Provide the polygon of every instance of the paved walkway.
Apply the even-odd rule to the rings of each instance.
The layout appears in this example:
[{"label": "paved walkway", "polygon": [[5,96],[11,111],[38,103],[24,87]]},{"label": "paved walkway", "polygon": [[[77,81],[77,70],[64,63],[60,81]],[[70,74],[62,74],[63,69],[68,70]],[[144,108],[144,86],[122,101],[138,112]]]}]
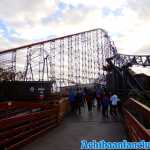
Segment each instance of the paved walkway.
[{"label": "paved walkway", "polygon": [[123,125],[122,125],[120,117],[114,118],[110,118],[106,120],[102,118],[101,113],[94,110],[94,112],[90,113],[86,110],[82,110],[82,112],[81,116],[75,115],[68,115],[65,119],[63,123],[58,127],[53,129],[53,130],[39,138],[34,141],[30,144],[23,148],[23,150],[79,150],[80,148],[80,140],[83,139],[107,140],[112,141],[119,141],[127,138],[124,129]]}]

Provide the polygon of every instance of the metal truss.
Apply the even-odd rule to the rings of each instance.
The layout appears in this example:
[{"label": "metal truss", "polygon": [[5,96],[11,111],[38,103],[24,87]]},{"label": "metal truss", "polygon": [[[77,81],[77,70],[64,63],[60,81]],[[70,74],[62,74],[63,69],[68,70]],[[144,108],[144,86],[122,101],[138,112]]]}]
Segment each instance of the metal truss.
[{"label": "metal truss", "polygon": [[107,63],[105,59],[111,57],[117,54],[117,51],[114,45],[106,31],[102,29],[95,29],[93,30],[87,31],[79,33],[57,38],[28,45],[16,48],[3,51],[0,52],[0,80],[8,80],[13,81],[11,80],[28,81],[55,81],[57,87],[61,87],[76,84],[87,84],[104,81],[106,73],[103,71],[103,67]]},{"label": "metal truss", "polygon": [[150,55],[129,55],[118,54],[114,55],[114,56],[110,58],[116,66],[120,67],[128,65],[131,66],[136,65],[145,67],[149,67],[150,65]]},{"label": "metal truss", "polygon": [[149,95],[145,90],[143,86],[143,84],[134,77],[134,73],[131,71],[129,67],[131,67],[135,65],[137,66],[150,67],[150,56],[148,55],[143,56],[133,55],[129,55],[117,54],[110,58],[108,58],[105,60],[109,63],[108,64],[105,68],[108,72],[111,72],[111,77],[109,78],[113,79],[111,81],[108,77],[108,85],[110,85],[110,83],[113,83],[111,87],[111,90],[116,91],[114,92],[120,91],[118,92],[123,92],[123,91],[128,93],[130,89],[136,89],[137,92],[144,97],[146,98],[144,99],[149,99]]}]

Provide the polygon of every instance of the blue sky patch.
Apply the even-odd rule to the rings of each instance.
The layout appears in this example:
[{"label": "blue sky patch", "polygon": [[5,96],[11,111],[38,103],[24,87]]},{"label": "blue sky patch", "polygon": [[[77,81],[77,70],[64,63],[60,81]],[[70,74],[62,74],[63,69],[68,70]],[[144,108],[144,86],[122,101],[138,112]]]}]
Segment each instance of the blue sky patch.
[{"label": "blue sky patch", "polygon": [[115,16],[120,16],[122,13],[122,9],[120,8],[113,10],[107,7],[103,7],[102,10],[103,17],[104,16],[108,16],[113,14]]},{"label": "blue sky patch", "polygon": [[0,34],[2,34],[2,36],[11,41],[15,39],[14,35],[18,35],[17,32],[14,31],[11,27],[12,26],[10,26],[4,21],[0,19],[0,30],[4,31]]}]

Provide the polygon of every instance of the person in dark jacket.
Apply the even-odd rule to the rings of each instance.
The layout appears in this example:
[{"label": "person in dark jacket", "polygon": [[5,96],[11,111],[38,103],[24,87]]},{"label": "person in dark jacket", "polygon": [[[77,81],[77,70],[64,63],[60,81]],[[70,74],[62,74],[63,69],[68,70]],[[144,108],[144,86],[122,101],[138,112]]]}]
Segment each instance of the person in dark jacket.
[{"label": "person in dark jacket", "polygon": [[96,92],[96,96],[97,106],[97,111],[100,111],[101,103],[102,97],[102,93],[99,88],[98,90],[97,88]]},{"label": "person in dark jacket", "polygon": [[70,90],[69,88],[69,93],[68,97],[71,107],[71,112],[75,112],[76,110],[76,90],[72,88]]},{"label": "person in dark jacket", "polygon": [[80,115],[81,113],[81,107],[83,103],[83,94],[81,90],[81,89],[78,88],[77,90],[76,99],[76,113],[77,111]]},{"label": "person in dark jacket", "polygon": [[102,102],[101,100],[102,108],[102,115],[103,117],[107,117],[108,119],[108,107],[110,103],[110,98],[108,93],[104,92],[103,95]]},{"label": "person in dark jacket", "polygon": [[91,90],[90,89],[86,89],[86,87],[84,91],[85,93],[85,99],[88,107],[88,111],[91,112],[92,110],[93,98],[93,94]]}]

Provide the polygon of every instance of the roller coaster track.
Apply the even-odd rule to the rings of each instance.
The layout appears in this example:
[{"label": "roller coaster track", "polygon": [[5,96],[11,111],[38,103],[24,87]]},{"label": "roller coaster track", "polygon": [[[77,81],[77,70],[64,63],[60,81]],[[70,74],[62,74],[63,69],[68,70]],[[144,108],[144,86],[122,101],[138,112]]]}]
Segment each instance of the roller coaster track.
[{"label": "roller coaster track", "polygon": [[[116,79],[115,83],[117,84],[118,81],[116,80],[119,80],[120,83],[121,81],[123,86],[122,89],[126,90],[128,86],[130,89],[134,89],[138,90],[139,93],[142,92],[142,94],[147,100],[147,98],[149,99],[150,98],[148,94],[145,90],[144,88],[134,76],[129,70],[129,67],[136,66],[150,67],[150,55],[126,55],[117,53],[117,54],[112,57],[106,59],[108,63],[115,72],[116,73],[119,75],[120,81],[119,79]],[[117,90],[119,89],[114,89]]]},{"label": "roller coaster track", "polygon": [[[103,70],[103,66],[106,65],[106,58],[111,57],[117,53],[115,48],[114,50],[113,47],[114,43],[111,40],[108,34],[105,30],[101,29],[96,29],[74,34],[56,38],[27,45],[16,48],[6,50],[0,52],[0,67],[2,71],[3,69],[4,74],[15,74],[12,79],[11,77],[6,78],[10,80],[33,81],[44,81],[56,79],[55,80],[60,83],[59,87],[69,85],[73,82],[77,84],[85,84],[93,82],[98,78],[102,78],[106,75]],[[16,75],[20,75],[19,77]]]},{"label": "roller coaster track", "polygon": [[[133,65],[138,65],[146,67],[150,67],[150,56],[133,55],[129,55],[119,54],[115,45],[106,31],[103,29],[97,28],[99,29],[95,29],[74,34],[56,38],[27,45],[16,48],[10,49],[4,51],[0,51],[0,69],[1,71],[0,76],[0,80],[6,80],[36,81],[41,81],[56,80],[60,87],[73,84],[71,83],[80,84],[94,83],[96,79],[100,78],[99,82],[106,78],[106,72],[104,72],[103,67],[109,63],[115,67],[122,68],[126,65],[126,68]],[[1,76],[8,76],[4,78]]]},{"label": "roller coaster track", "polygon": [[109,59],[114,60],[116,65],[120,67],[123,66],[124,66],[130,63],[131,67],[133,65],[143,66],[144,67],[149,67],[150,65],[150,55],[130,55],[120,54],[118,53]]},{"label": "roller coaster track", "polygon": [[[96,79],[101,78],[100,82],[107,77],[108,74],[104,70],[104,65],[111,65],[112,71],[120,77],[115,79],[115,85],[118,82],[122,82],[126,84],[123,88],[128,86],[132,89],[137,88],[144,92],[143,88],[139,83],[132,75],[129,71],[129,66],[138,65],[146,67],[150,67],[150,56],[139,56],[119,54],[114,44],[105,30],[101,29],[92,30],[57,38],[52,39],[23,46],[3,51],[0,52],[0,83],[7,80],[9,86],[11,87],[10,81],[40,81],[42,83],[45,81],[52,81],[51,84],[57,83],[59,87],[67,86],[80,83],[84,85],[87,83],[94,83]],[[16,101],[12,102],[10,100],[4,103],[0,103],[1,116],[0,117],[0,149],[7,149],[11,150],[20,148],[42,134],[59,125],[70,108],[68,98],[59,97],[58,95],[49,95],[52,97],[46,103],[40,100],[35,102],[27,101],[22,101],[19,96],[19,102]],[[55,130],[54,146],[59,145],[61,149],[69,146],[64,144],[66,144],[68,139],[70,145],[74,145],[75,138],[80,139],[83,137],[87,138],[92,135],[92,137],[96,138],[100,136],[105,137],[111,140],[119,139],[123,139],[126,137],[121,135],[124,130],[119,122],[116,122],[116,116],[114,123],[112,118],[106,121],[98,122],[100,118],[99,114],[95,116],[93,115],[89,117],[82,115],[82,117],[72,117],[71,125],[63,126],[62,133],[59,127],[58,130],[59,136]],[[150,133],[149,128],[146,128],[143,123],[145,121],[149,126],[150,114],[150,110],[142,104],[132,99],[128,99],[123,107],[124,123],[132,141],[137,141],[141,140],[150,141]],[[48,141],[47,143],[42,139],[43,143],[38,141],[40,148],[42,146],[46,148],[53,149],[51,138],[54,135],[49,133],[50,137],[45,136]],[[63,141],[64,135],[73,131],[81,132],[82,127],[84,132],[81,138],[81,134],[74,133],[75,136],[70,136],[67,140]],[[139,122],[131,112],[130,110],[135,113],[140,115],[143,122]],[[5,96],[1,90],[5,88],[0,88],[0,94],[2,93],[2,96]],[[92,118],[98,116],[95,123]],[[89,127],[92,129],[89,135]],[[14,88],[16,93],[20,93]],[[77,148],[80,146],[77,142]],[[26,82],[26,86],[30,84]],[[87,128],[84,127],[87,123]],[[68,127],[74,127],[69,129]],[[61,140],[56,140],[57,138]]]}]

